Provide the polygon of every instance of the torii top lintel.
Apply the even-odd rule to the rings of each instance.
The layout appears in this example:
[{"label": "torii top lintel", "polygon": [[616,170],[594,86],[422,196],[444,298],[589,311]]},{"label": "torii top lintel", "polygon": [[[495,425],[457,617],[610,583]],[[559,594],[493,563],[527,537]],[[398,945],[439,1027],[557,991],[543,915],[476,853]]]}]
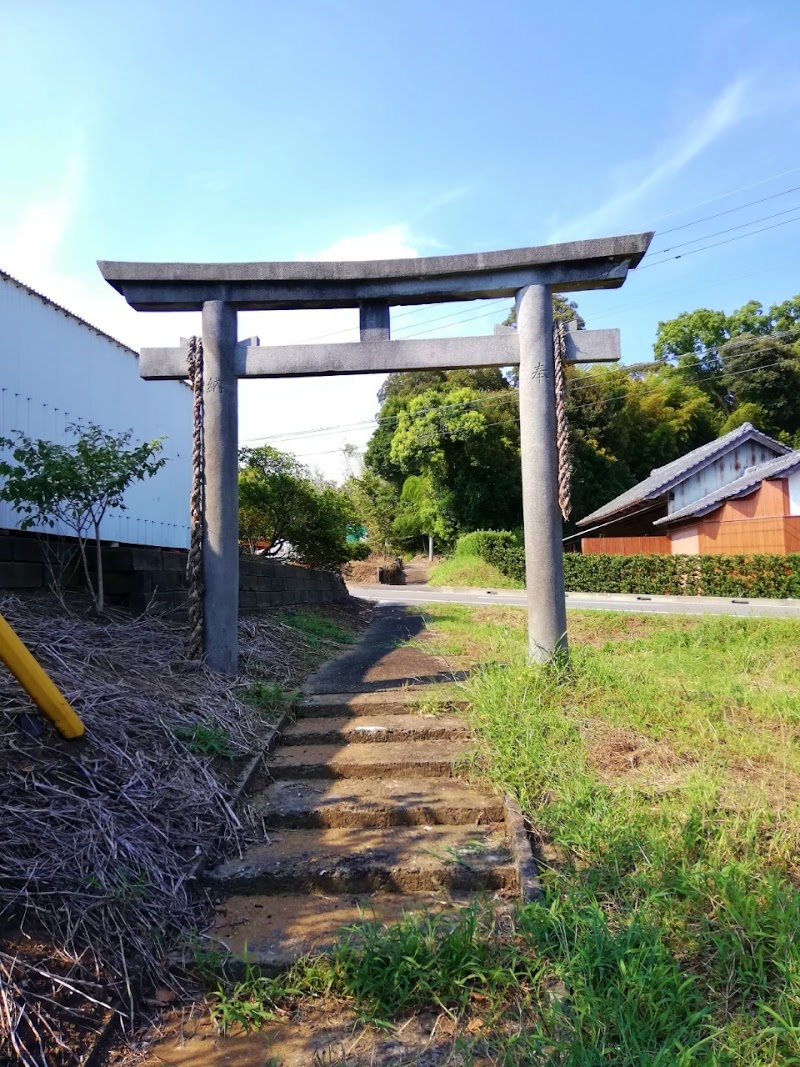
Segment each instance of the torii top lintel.
[{"label": "torii top lintel", "polygon": [[404,305],[512,296],[527,285],[547,285],[560,292],[617,288],[622,285],[629,269],[639,264],[652,239],[652,232],[525,248],[448,256],[387,260],[326,262],[158,263],[98,261],[103,276],[137,311],[184,311],[201,309],[205,301],[222,300],[242,310],[281,310],[356,307],[370,302]]}]

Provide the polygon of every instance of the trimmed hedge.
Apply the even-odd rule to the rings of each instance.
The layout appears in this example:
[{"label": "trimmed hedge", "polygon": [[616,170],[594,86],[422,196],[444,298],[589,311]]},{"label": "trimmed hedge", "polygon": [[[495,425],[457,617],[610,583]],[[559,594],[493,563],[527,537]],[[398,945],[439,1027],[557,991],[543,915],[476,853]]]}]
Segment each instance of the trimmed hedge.
[{"label": "trimmed hedge", "polygon": [[656,595],[700,595],[726,597],[800,598],[800,555],[681,555],[673,556],[645,555],[625,556],[598,554],[586,555],[566,554],[564,560],[566,589],[570,591],[583,592],[636,593]]},{"label": "trimmed hedge", "polygon": [[[647,555],[628,556],[599,554],[584,555],[569,553],[564,556],[565,584],[568,592],[633,593],[656,595],[700,595],[730,597],[800,598],[800,555],[679,555],[675,556]],[[498,568],[504,575],[524,585],[525,579],[524,549],[509,531],[478,531],[459,538],[456,555],[477,555]]]},{"label": "trimmed hedge", "polygon": [[454,555],[457,557],[462,556],[477,556],[490,562],[489,556],[494,553],[502,553],[506,550],[520,546],[515,534],[507,531],[479,530],[460,536],[457,541]]}]

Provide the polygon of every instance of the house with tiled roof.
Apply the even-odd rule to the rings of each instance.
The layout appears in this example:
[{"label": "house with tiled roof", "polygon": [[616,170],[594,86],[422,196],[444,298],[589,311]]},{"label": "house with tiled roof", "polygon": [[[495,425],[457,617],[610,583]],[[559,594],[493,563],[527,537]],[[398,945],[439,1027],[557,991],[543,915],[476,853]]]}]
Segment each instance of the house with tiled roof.
[{"label": "house with tiled roof", "polygon": [[794,451],[746,423],[731,432],[651,472],[649,477],[578,522],[583,553],[639,554],[712,554],[787,553],[800,551],[800,451]]}]

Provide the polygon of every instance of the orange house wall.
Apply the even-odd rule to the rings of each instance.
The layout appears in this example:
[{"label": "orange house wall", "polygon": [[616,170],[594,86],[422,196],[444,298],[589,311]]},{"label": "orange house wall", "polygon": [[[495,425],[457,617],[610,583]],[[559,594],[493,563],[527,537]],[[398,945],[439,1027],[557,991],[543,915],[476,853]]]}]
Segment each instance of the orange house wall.
[{"label": "orange house wall", "polygon": [[758,490],[748,496],[728,501],[715,511],[706,516],[704,521],[729,522],[751,518],[783,517],[789,514],[788,484],[786,479],[762,482]]},{"label": "orange house wall", "polygon": [[800,544],[800,519],[789,517],[769,517],[762,519],[755,518],[722,523],[704,522],[699,527],[700,555],[716,554],[782,554],[799,550],[795,546]]},{"label": "orange house wall", "polygon": [[646,536],[632,537],[581,538],[581,550],[583,554],[618,554],[626,556],[644,554],[670,554],[671,550],[670,539],[665,536]]},{"label": "orange house wall", "polygon": [[700,554],[747,554],[751,553],[782,554],[795,551],[800,535],[800,522],[789,515],[788,483],[784,480],[764,481],[757,491],[747,497],[728,501],[698,523]]}]

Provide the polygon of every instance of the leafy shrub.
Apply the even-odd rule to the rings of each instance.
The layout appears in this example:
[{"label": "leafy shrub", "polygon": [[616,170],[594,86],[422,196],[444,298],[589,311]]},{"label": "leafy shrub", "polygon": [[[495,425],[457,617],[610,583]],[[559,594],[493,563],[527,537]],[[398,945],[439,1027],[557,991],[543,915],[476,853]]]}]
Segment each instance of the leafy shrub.
[{"label": "leafy shrub", "polygon": [[[10,449],[13,461],[0,460],[0,475],[5,477],[0,496],[24,516],[19,527],[24,530],[40,525],[53,528],[62,523],[75,534],[87,588],[100,615],[104,612],[105,602],[101,536],[102,520],[110,509],[126,510],[125,495],[130,485],[154,476],[166,462],[165,457],[156,458],[162,447],[163,437],[132,446],[133,431],[111,432],[94,423],[76,424],[66,426],[75,441],[66,445],[42,439],[31,439],[20,431],[13,431],[13,438],[0,437],[0,449]],[[87,542],[93,537],[95,544],[95,579],[93,583],[87,552]]]},{"label": "leafy shrub", "polygon": [[490,562],[489,553],[501,552],[508,548],[519,547],[519,542],[513,533],[506,531],[479,530],[460,536],[457,542],[455,550],[455,556],[478,556]]},{"label": "leafy shrub", "polygon": [[362,561],[367,559],[372,555],[374,550],[371,544],[367,541],[347,542],[346,546],[349,556],[349,561]]}]

